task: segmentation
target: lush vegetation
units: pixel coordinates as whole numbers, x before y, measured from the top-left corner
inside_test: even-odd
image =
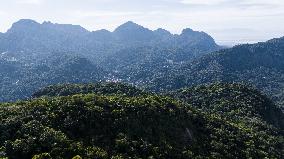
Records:
[[[174,92],[170,93],[170,95],[187,103],[192,105],[197,109],[211,114],[215,114],[226,120],[233,122],[237,124],[242,124],[246,127],[254,127],[263,126],[267,123],[271,124],[280,129],[284,130],[284,117],[281,111],[269,98],[262,94],[257,90],[237,83],[229,84],[215,83],[217,84],[202,85],[190,88],[184,89]]]
[[[283,136],[277,123],[278,119],[268,118],[268,115],[274,116],[269,112],[260,112],[266,108],[274,113],[278,112],[276,108],[267,98],[258,92],[239,85],[223,85],[219,84],[208,86],[201,86],[172,94],[185,101],[178,101],[170,97],[137,93],[137,96],[127,96],[129,91],[140,92],[132,87],[112,84],[103,84],[100,88],[89,85],[69,85],[49,87],[39,95],[50,96],[31,100],[12,103],[3,103],[0,107],[0,122],[1,157],[18,158],[81,158],[195,158],[283,158]],[[236,97],[243,104],[239,104],[241,111],[248,111],[243,113],[235,112],[236,115],[229,118],[229,110],[236,111],[233,105],[237,103],[232,97]],[[212,111],[205,109],[204,104],[197,104],[202,102],[206,103],[211,99],[215,101],[208,108],[216,107],[220,109]],[[59,94],[55,92],[67,92],[66,97],[50,97]],[[78,91],[82,95],[74,95],[70,90]],[[249,93],[245,95],[235,96],[241,91]],[[228,110],[221,114],[220,108]],[[255,121],[246,126],[248,120]],[[110,90],[106,90],[106,85],[110,86]],[[97,92],[100,94],[84,94]],[[86,91],[85,87],[91,89]]]
[[[112,83],[106,83],[86,84],[66,84],[52,85],[35,92],[32,96],[34,97],[32,98],[37,98],[45,96],[46,97],[67,96],[79,94],[89,94],[93,93],[103,95],[119,95],[131,97],[151,94],[146,92],[136,88],[136,87],[124,84],[110,82]]]

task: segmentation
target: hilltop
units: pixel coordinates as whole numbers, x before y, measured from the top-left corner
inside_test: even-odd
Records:
[[[86,158],[172,158],[247,158],[251,157],[262,158],[268,157],[277,158],[283,158],[283,135],[277,125],[272,124],[266,117],[277,110],[273,104],[265,103],[268,99],[255,90],[237,85],[221,85],[201,86],[174,94],[180,99],[184,99],[185,103],[169,97],[151,94],[139,94],[128,96],[127,93],[134,88],[126,86],[109,84],[109,91],[104,83],[97,95],[96,91],[79,91],[80,95],[72,95],[78,92],[77,88],[84,90],[89,87],[88,85],[62,86],[48,87],[42,97],[35,99],[13,103],[3,103],[0,107],[1,127],[0,131],[1,151],[1,157],[18,158],[71,158],[75,156]],[[246,104],[240,104],[240,110],[251,111],[240,114],[236,112],[236,118],[227,113],[238,110],[234,106],[237,102],[231,97],[235,97]],[[73,93],[69,91],[65,96],[56,96],[67,88],[75,89]],[[243,120],[238,120],[239,116],[243,119],[263,122],[259,123],[254,122],[249,125]],[[210,98],[215,101],[206,108],[205,104]],[[246,95],[236,96],[241,90],[248,91]],[[227,103],[228,107],[217,101],[223,101]],[[224,114],[220,114],[220,109],[226,110]],[[262,112],[263,108],[272,111]],[[211,108],[221,108],[211,111]],[[97,85],[98,91],[101,86]],[[57,94],[54,98],[52,94]],[[95,90],[92,86],[91,90]],[[204,95],[204,99],[200,99]],[[273,119],[271,122],[277,121]]]

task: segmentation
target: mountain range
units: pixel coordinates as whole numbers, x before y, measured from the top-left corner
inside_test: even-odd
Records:
[[[154,47],[162,51],[167,50],[166,56],[174,56],[168,58],[176,58],[180,61],[202,56],[204,54],[220,49],[221,47],[217,45],[212,37],[205,33],[186,29],[179,35],[174,35],[167,31],[162,29],[152,31],[132,22],[126,22],[112,32],[105,30],[90,32],[80,26],[74,25],[58,24],[54,24],[50,22],[44,22],[41,24],[29,19],[23,19],[13,24],[7,32],[0,35],[0,65],[2,69],[0,85],[4,85],[0,91],[0,101],[8,101],[26,98],[39,88],[53,84],[71,82],[82,83],[111,80],[112,81],[119,80],[114,70],[110,65],[115,62],[108,60],[127,53],[136,49],[141,48],[144,55],[145,48],[150,48],[149,59],[156,58],[158,59],[164,56],[158,55],[151,55]]]
[[[119,159],[126,158],[175,158],[179,159],[194,158],[283,158],[284,148],[284,37],[254,44],[246,44],[227,48],[217,45],[210,35],[187,28],[178,35],[161,28],[153,31],[130,21],[123,24],[111,32],[107,30],[89,31],[77,25],[59,24],[48,22],[39,23],[28,19],[24,19],[17,22],[5,33],[0,34],[0,158],[22,159],[81,158]]]
[[[125,23],[118,27],[112,32],[105,30],[100,30],[91,32],[77,25],[59,24],[48,22],[39,23],[33,20],[23,19],[13,24],[11,28],[5,33],[0,34],[0,50],[1,80],[0,101],[10,101],[29,98],[34,91],[49,85],[61,83],[84,83],[104,81],[112,81],[129,83],[154,92],[164,92],[202,84],[218,82],[239,82],[253,86],[261,90],[278,103],[282,108],[284,98],[283,92],[284,88],[283,75],[284,65],[283,61],[284,39],[280,38],[254,44],[239,45],[232,48],[225,48],[217,45],[211,36],[203,32],[194,31],[188,28],[183,30],[180,35],[173,34],[163,29],[151,30],[130,21]]]
[[[55,24],[48,22],[38,23],[35,21],[27,19],[22,19],[12,25],[12,27],[5,33],[0,36],[1,43],[0,50],[3,52],[25,52],[25,54],[30,54],[35,52],[42,57],[44,53],[57,51],[64,52],[70,52],[84,56],[93,60],[98,60],[103,57],[107,56],[121,49],[125,48],[141,46],[150,46],[163,45],[169,47],[178,47],[190,50],[195,48],[199,49],[203,52],[210,52],[218,49],[219,47],[214,41],[214,39],[204,32],[197,32],[190,29],[184,29],[180,35],[174,35],[167,31],[162,29],[158,29],[154,31],[150,30],[130,21],[123,24],[117,28],[112,32],[105,30],[100,30],[91,32],[77,25]]]

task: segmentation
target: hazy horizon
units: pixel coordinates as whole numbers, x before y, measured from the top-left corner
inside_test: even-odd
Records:
[[[20,19],[32,19],[40,23],[44,21],[50,21],[53,23],[79,25],[90,31],[105,29],[112,31],[118,26],[128,21],[132,21],[149,29],[154,30],[158,28],[162,28],[167,30],[174,34],[179,34],[185,28],[190,28],[197,31],[204,31],[213,37],[219,45],[231,45],[241,43],[253,43],[279,37],[284,36],[284,30],[282,26],[284,26],[284,1],[276,0],[264,1],[266,0],[158,0],[154,1],[146,0],[142,2],[135,0],[107,0],[103,1],[95,0],[86,0],[82,1],[72,0],[17,0],[11,0],[9,1],[0,1],[0,32],[5,32],[10,28],[12,24]]]

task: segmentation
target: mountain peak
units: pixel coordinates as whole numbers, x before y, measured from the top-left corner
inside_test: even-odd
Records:
[[[145,30],[147,29],[142,26],[133,22],[134,21],[129,21],[125,23],[116,28],[114,32],[122,32],[132,30]]]
[[[122,26],[141,26],[136,23],[132,21],[127,21],[127,22],[121,25]]]
[[[158,29],[154,31],[155,33],[156,34],[164,36],[168,36],[172,35],[169,31],[162,28],[158,28]]]
[[[162,28],[159,28],[154,31],[157,32],[169,33],[172,34],[167,30]]]
[[[24,30],[32,28],[36,28],[37,27],[41,24],[33,20],[29,19],[20,19],[20,20],[14,23],[13,23],[12,27],[8,30],[8,32],[12,32],[20,30],[23,30],[24,28]]]
[[[190,34],[196,32],[194,30],[190,28],[185,28],[187,29],[183,29],[182,34]]]
[[[203,40],[205,39],[210,40],[214,40],[211,36],[206,33],[202,31],[195,31],[189,28],[187,28],[183,30],[180,36],[183,37],[187,37],[192,38],[198,41],[199,40]]]
[[[124,42],[131,43],[139,41],[140,42],[144,42],[148,41],[154,37],[154,35],[152,31],[146,28],[131,21],[129,21],[121,25],[113,32],[117,38]]]
[[[24,27],[31,26],[39,25],[41,24],[33,20],[29,19],[20,19],[20,20],[14,23],[13,23],[12,27],[21,26],[26,26]]]
[[[34,20],[30,19],[21,19],[17,22],[13,24],[23,24],[27,25],[32,24],[40,24]]]
[[[101,30],[92,31],[92,33],[103,33],[107,34],[112,33],[108,30],[104,29],[99,29]]]
[[[134,22],[132,21],[128,21],[125,23],[123,24],[129,24],[132,25],[130,24],[134,25],[133,24],[136,25],[138,25]]]

